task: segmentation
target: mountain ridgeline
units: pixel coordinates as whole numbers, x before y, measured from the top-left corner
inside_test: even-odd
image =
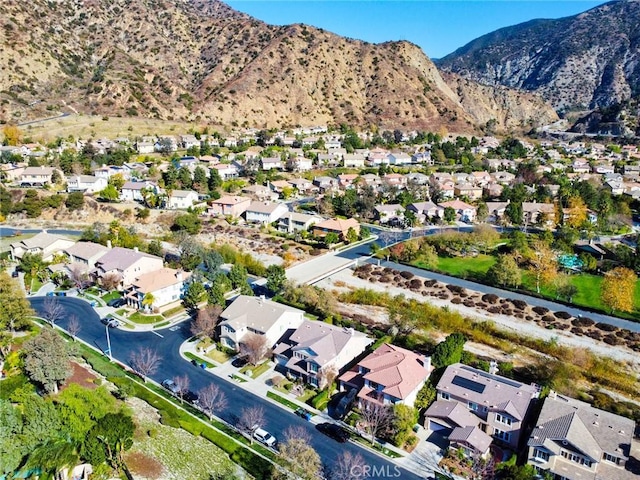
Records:
[[[272,26],[236,11],[217,0],[5,0],[0,3],[0,61],[6,68],[0,69],[0,121],[16,122],[70,111],[97,115],[153,117],[224,125],[266,128],[302,125],[347,123],[357,127],[371,127],[436,130],[444,126],[450,131],[471,132],[493,119],[501,129],[525,129],[557,120],[556,112],[537,96],[502,87],[485,87],[452,74],[443,79],[435,65],[417,46],[407,42],[370,43],[349,39],[306,25]]]
[[[640,0],[621,0],[604,4],[578,15],[554,20],[534,20],[511,27],[504,28],[480,37],[436,62],[438,67],[447,72],[454,72],[468,79],[487,85],[498,85],[538,93],[559,111],[578,110],[589,110],[601,107],[609,107],[640,95]]]

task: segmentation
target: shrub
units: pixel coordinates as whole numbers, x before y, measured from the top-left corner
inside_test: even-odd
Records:
[[[308,403],[312,406],[318,410],[323,411],[326,406],[329,399],[329,395],[327,389],[321,391],[316,395],[310,399]]]
[[[619,327],[605,323],[599,322],[595,324],[596,325],[594,326],[600,330],[607,332],[611,332],[615,331]]]
[[[461,304],[462,302],[462,300],[460,298],[456,297],[454,297],[451,301],[452,304]]]
[[[412,279],[415,275],[412,273],[408,271],[402,271],[399,275],[408,280]]]
[[[519,310],[525,310],[527,306],[527,304],[525,301],[514,299],[510,299],[511,302],[514,306],[516,308]]]
[[[555,318],[553,316],[549,315],[545,315],[543,316],[542,316],[541,320],[546,323],[550,323],[554,322]]]
[[[555,317],[558,318],[562,319],[567,320],[573,316],[567,312],[564,311],[554,312]]]
[[[455,293],[460,294],[464,292],[464,288],[456,285],[448,284],[447,283],[446,288],[453,293]]]
[[[493,294],[484,294],[482,297],[482,301],[491,304],[496,304],[499,298],[497,295]]]
[[[428,288],[434,287],[437,283],[437,281],[435,280],[424,280],[424,286]]]
[[[536,313],[542,316],[547,314],[549,311],[549,309],[541,306],[536,306],[531,309]]]
[[[594,325],[595,323],[592,319],[585,317],[581,317],[583,318],[574,318],[571,322],[573,326],[580,327],[589,327]]]

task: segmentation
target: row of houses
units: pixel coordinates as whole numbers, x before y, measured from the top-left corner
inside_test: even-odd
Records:
[[[626,467],[634,449],[637,455],[638,445],[634,438],[635,424],[632,420],[594,408],[588,404],[553,392],[542,401],[540,387],[534,384],[529,385],[498,375],[496,362],[492,362],[489,373],[460,363],[446,368],[436,386],[437,398],[425,412],[425,427],[447,439],[451,448],[460,449],[467,455],[489,456],[492,444],[516,451],[526,451],[527,462],[540,472],[549,472],[557,478],[573,479],[600,478],[624,480],[638,477]],[[265,337],[279,371],[290,378],[315,387],[323,387],[331,371],[337,377],[340,391],[356,391],[354,398],[361,409],[367,404],[413,406],[418,394],[433,371],[430,358],[391,344],[383,344],[372,351],[367,350],[374,340],[362,332],[305,319],[303,311],[258,297],[240,296],[222,312],[219,325],[219,339],[226,347],[239,351],[247,336],[258,335]]]
[[[41,255],[45,262],[51,262],[57,259],[63,261],[49,268],[57,271],[61,271],[69,276],[81,274],[88,281],[101,285],[106,277],[112,277],[130,306],[140,309],[143,308],[142,301],[147,295],[154,299],[147,307],[151,309],[161,308],[179,301],[187,287],[191,273],[165,267],[161,257],[141,252],[137,248],[131,249],[111,246],[109,242],[107,246],[91,242],[76,242],[63,237],[42,231],[33,237],[10,244],[12,259],[19,260],[27,253]]]

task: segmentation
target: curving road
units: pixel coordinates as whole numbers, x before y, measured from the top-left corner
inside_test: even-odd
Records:
[[[226,395],[228,406],[216,414],[233,425],[242,408],[249,406],[261,406],[265,413],[265,428],[281,440],[283,432],[288,428],[293,426],[300,427],[309,433],[312,439],[311,444],[318,453],[325,465],[331,466],[342,452],[349,451],[362,455],[366,464],[380,472],[388,472],[390,477],[415,480],[423,478],[405,470],[377,455],[352,443],[340,444],[319,433],[310,423],[260,397],[254,395],[239,387],[233,383],[195,367],[179,355],[179,346],[190,337],[188,321],[159,332],[129,332],[117,329],[109,329],[110,340],[113,358],[128,365],[130,354],[141,347],[149,347],[161,353],[162,361],[156,373],[150,377],[158,383],[165,379],[185,375],[190,378],[190,390],[197,391],[211,383],[217,384]],[[77,336],[103,352],[107,351],[106,327],[100,323],[100,318],[88,303],[77,298],[59,297],[58,300],[65,310],[64,318],[56,322],[59,327],[66,329],[69,317],[75,315],[80,321],[81,329]],[[41,315],[46,297],[30,297],[29,300],[33,308]]]

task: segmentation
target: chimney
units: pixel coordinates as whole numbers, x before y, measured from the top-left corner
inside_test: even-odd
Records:
[[[423,360],[423,365],[426,370],[431,370],[431,356],[425,356]]]
[[[498,372],[498,366],[496,361],[495,360],[491,360],[489,370],[489,374],[494,375],[496,375]]]
[[[182,271],[181,270],[177,270],[175,274],[176,280],[178,281],[182,281],[183,277]]]
[[[107,240],[107,245],[105,246],[109,249],[113,248],[112,247],[112,244],[111,240]]]
[[[133,248],[134,252],[138,252],[139,250],[139,249],[137,246]]]

